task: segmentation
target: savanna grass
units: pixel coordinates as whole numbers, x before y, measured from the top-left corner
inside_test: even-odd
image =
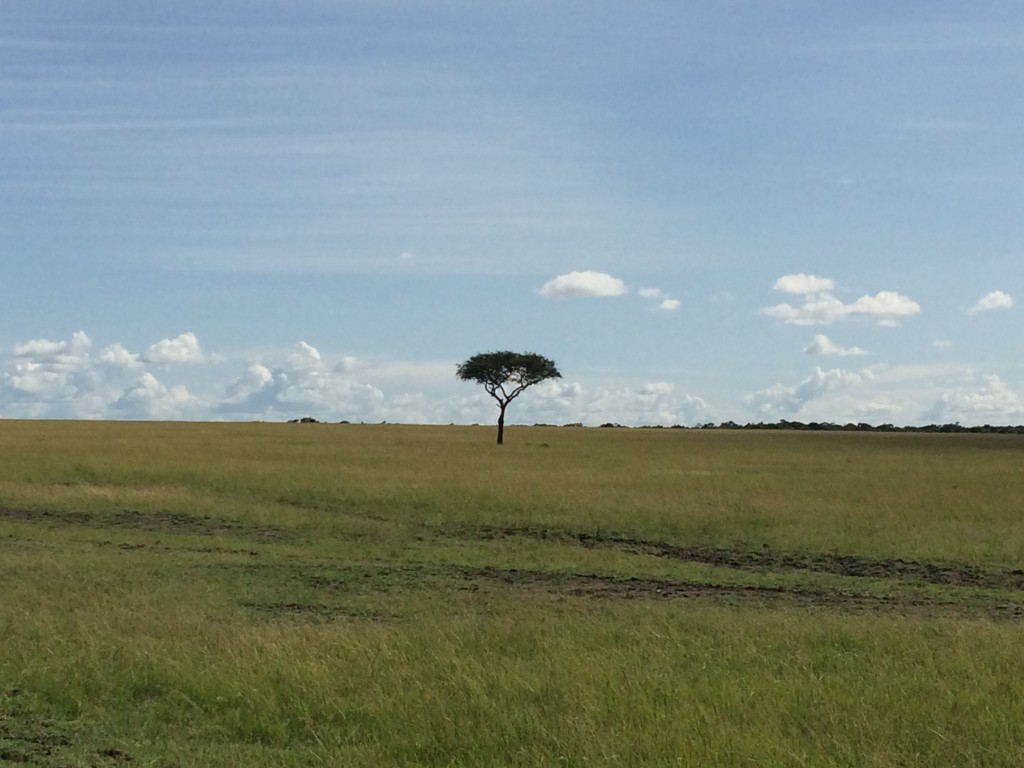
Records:
[[[388,765],[1015,766],[1024,763],[1022,675],[1022,514],[1024,441],[1012,436],[764,433],[511,427],[500,449],[487,428],[326,425],[1,422],[0,432],[0,760],[47,766],[142,765]]]

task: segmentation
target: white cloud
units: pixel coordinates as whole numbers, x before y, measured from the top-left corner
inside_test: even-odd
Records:
[[[810,343],[804,350],[807,354],[829,356],[859,356],[868,354],[867,351],[857,347],[851,347],[847,348],[834,344],[829,338],[821,334],[817,334]]]
[[[244,373],[229,384],[225,392],[225,399],[222,404],[231,406],[245,402],[253,393],[257,392],[273,380],[273,374],[269,368],[257,363],[250,364]]]
[[[204,361],[205,357],[200,347],[197,337],[191,331],[181,334],[173,339],[164,339],[152,345],[146,350],[145,357],[149,362],[166,363],[199,363]]]
[[[115,343],[94,352],[87,336],[80,332],[65,341],[37,339],[17,343],[17,353],[0,360],[0,417],[21,418],[285,420],[310,416],[327,421],[426,423],[493,423],[497,413],[494,401],[479,387],[456,381],[454,361],[359,360],[341,355],[325,355],[307,341],[290,348],[260,353],[269,359],[250,360],[228,373],[207,354],[203,365],[146,370],[139,354]],[[1007,424],[1024,422],[1024,399],[1019,382],[954,364],[892,366],[879,364],[856,370],[816,368],[808,375],[760,389],[742,400],[754,419],[909,424],[943,422]],[[676,383],[658,378],[629,383],[553,380],[532,387],[510,410],[509,423],[661,425],[688,425],[737,417],[737,412],[717,414],[701,396],[679,391]],[[854,353],[821,335],[807,348],[817,354]]]
[[[1024,420],[1024,395],[1014,390],[996,375],[986,375],[980,385],[963,386],[945,391],[941,394],[928,414],[932,421],[947,423],[953,421],[963,421],[971,424],[984,423],[994,423],[1007,424]]]
[[[808,294],[830,292],[835,288],[835,280],[800,273],[782,276],[775,282],[773,289],[780,292],[799,294]]]
[[[455,363],[362,360],[351,356],[327,357],[307,342],[301,342],[288,351],[281,353],[275,362],[252,362],[244,372],[211,398],[215,417],[237,420],[283,420],[309,416],[325,421],[428,423],[470,422],[490,419],[493,402],[475,403],[477,392],[470,390],[468,395],[454,375]]]
[[[289,360],[290,363],[293,367],[305,370],[319,370],[322,366],[322,359],[318,350],[311,345],[303,341],[299,341],[295,346]]]
[[[65,410],[67,405],[92,386],[93,376],[88,369],[91,341],[84,332],[78,331],[67,341],[39,339],[16,343],[13,350],[14,357],[9,369],[0,376],[0,404],[10,401],[12,414],[33,417],[45,415],[46,404],[54,403],[58,412]]]
[[[16,357],[49,357],[60,353],[67,348],[69,342],[56,342],[45,339],[38,339],[15,344],[13,352]]]
[[[14,356],[20,358],[29,358],[38,363],[46,362],[53,365],[74,366],[88,356],[92,343],[88,336],[82,331],[77,331],[72,336],[70,340],[57,342],[45,339],[31,340],[15,344],[14,349]]]
[[[589,271],[574,271],[556,277],[544,284],[540,289],[540,294],[547,297],[607,297],[621,295],[628,292],[622,280],[605,273]]]
[[[140,356],[129,351],[120,344],[114,344],[103,349],[100,354],[99,361],[112,366],[124,368],[136,368],[141,366]]]
[[[139,419],[179,419],[193,417],[200,405],[189,393],[186,387],[178,385],[169,388],[160,383],[150,372],[144,372],[133,385],[125,390],[112,405],[113,410],[122,413],[126,418]]]
[[[972,308],[968,310],[968,314],[974,314],[999,309],[1008,309],[1013,307],[1014,301],[1010,295],[1002,291],[998,290],[989,293],[982,297]]]
[[[119,344],[110,345],[95,356],[91,353],[92,343],[84,332],[78,331],[68,341],[32,340],[15,344],[13,357],[0,375],[0,415],[19,418],[73,418],[88,419],[111,418],[193,418],[202,404],[181,385],[166,387],[151,374],[138,375],[143,365],[139,355],[131,352]]]
[[[680,307],[681,303],[679,300],[672,298],[662,290],[657,288],[645,288],[638,291],[638,295],[642,298],[657,302],[657,309],[667,311],[675,311]]]
[[[842,318],[846,313],[846,306],[835,297],[828,294],[823,294],[819,296],[809,295],[803,306],[797,307],[787,304],[780,304],[763,310],[763,314],[781,321],[786,324],[801,325],[819,325],[830,324]]]
[[[809,403],[828,393],[861,386],[865,379],[862,374],[838,369],[824,370],[816,367],[813,373],[795,386],[786,386],[778,384],[747,397],[746,402],[749,408],[758,415],[767,419],[788,418],[801,413]]]
[[[920,312],[920,305],[911,299],[896,292],[890,291],[883,291],[873,296],[864,296],[846,308],[849,315],[864,315],[878,318],[882,322],[891,322],[898,318],[915,315]]]
[[[673,383],[660,381],[610,387],[588,387],[580,383],[561,380],[549,380],[533,388],[530,397],[516,403],[517,412],[509,416],[519,423],[548,423],[555,424],[581,422],[591,427],[606,423],[614,423],[626,426],[692,424],[709,420],[711,412],[709,406],[702,398],[687,394],[677,395]]]
[[[6,383],[10,390],[20,395],[46,400],[63,399],[73,396],[77,390],[72,376],[64,372],[56,371],[46,365],[35,363],[24,363],[15,365],[14,372],[6,376]]]
[[[316,348],[305,342],[299,342],[288,356],[285,364],[272,369],[260,363],[249,364],[244,374],[229,384],[214,409],[218,415],[235,419],[258,420],[279,420],[309,416],[323,420],[376,421],[384,420],[384,394],[375,386],[354,380],[342,362],[330,369]]]
[[[875,424],[886,422],[908,425],[959,421],[967,425],[984,424],[1017,424],[1024,420],[1024,396],[996,375],[981,376],[968,368],[946,365],[875,365],[856,371],[814,369],[813,373],[795,385],[778,384],[745,397],[746,405],[758,420],[770,421],[780,419],[842,423],[866,421]]]
[[[673,383],[661,381],[610,386],[587,386],[582,383],[561,379],[545,381],[531,388],[509,408],[508,424],[554,424],[581,423],[588,427],[611,423],[627,426],[662,425],[693,425],[713,420],[711,409],[703,399],[694,395],[676,393]],[[438,422],[456,421],[463,423],[491,424],[496,420],[497,412],[495,401],[479,389],[468,397],[447,399],[440,407],[444,416],[432,420]]]
[[[894,325],[897,319],[914,315],[920,312],[920,306],[910,298],[893,291],[882,291],[873,296],[866,295],[847,305],[831,293],[834,281],[807,275],[800,274],[784,276],[775,282],[775,289],[804,295],[803,305],[779,304],[762,310],[763,314],[791,325],[826,325],[848,318],[865,317],[873,319],[882,325]]]

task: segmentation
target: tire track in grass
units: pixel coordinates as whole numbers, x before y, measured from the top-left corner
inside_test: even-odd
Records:
[[[1024,592],[1024,570],[988,568],[968,563],[932,562],[898,558],[892,559],[824,552],[781,551],[765,548],[758,550],[679,545],[624,536],[569,532],[539,528],[509,526],[480,529],[480,537],[486,539],[515,536],[574,543],[589,549],[615,549],[631,553],[672,559],[754,572],[778,572],[803,571],[843,576],[928,583],[937,585]]]
[[[639,601],[644,600],[670,600],[712,602],[723,605],[825,609],[847,612],[872,612],[907,615],[983,618],[1003,621],[1024,619],[1024,601],[998,594],[948,595],[891,592],[883,593],[819,584],[740,584],[695,580],[625,576],[557,570],[468,566],[453,564],[383,564],[335,568],[329,572],[319,569],[293,575],[313,591],[306,601],[296,600],[249,603],[245,606],[267,615],[317,621],[348,620],[393,621],[403,617],[380,606],[356,608],[337,601],[356,595],[369,596],[378,590],[382,598],[395,584],[411,590],[426,590],[436,595],[484,589],[535,590],[568,598]]]
[[[139,511],[124,509],[102,514],[83,511],[61,511],[0,508],[0,520],[4,519],[36,523],[57,527],[76,526],[94,528],[132,529],[179,535],[220,536],[227,535],[267,541],[288,539],[293,534],[283,529],[251,526],[236,521],[208,516],[199,516],[170,511]]]
[[[924,595],[881,594],[814,585],[755,585],[640,577],[618,577],[605,575],[514,569],[475,568],[461,570],[463,578],[470,580],[482,579],[514,586],[534,586],[573,596],[599,598],[680,600],[709,600],[726,603],[820,607],[851,611],[878,611],[905,614],[931,614],[982,617],[1001,620],[1019,620],[1024,618],[1024,602],[998,597],[990,598],[980,597],[967,601],[943,597]]]

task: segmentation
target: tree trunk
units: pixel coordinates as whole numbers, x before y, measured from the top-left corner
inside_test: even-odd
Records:
[[[500,410],[497,428],[497,444],[502,446],[503,442],[504,423],[505,415],[505,411],[507,403],[499,403]]]

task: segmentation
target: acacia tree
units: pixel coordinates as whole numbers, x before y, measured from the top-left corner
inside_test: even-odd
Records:
[[[497,444],[503,444],[504,421],[506,409],[509,403],[529,387],[544,380],[562,377],[552,360],[534,353],[517,353],[509,351],[499,351],[477,354],[457,366],[457,375],[461,380],[475,382],[483,385],[488,394],[496,400],[500,409],[497,427]]]

